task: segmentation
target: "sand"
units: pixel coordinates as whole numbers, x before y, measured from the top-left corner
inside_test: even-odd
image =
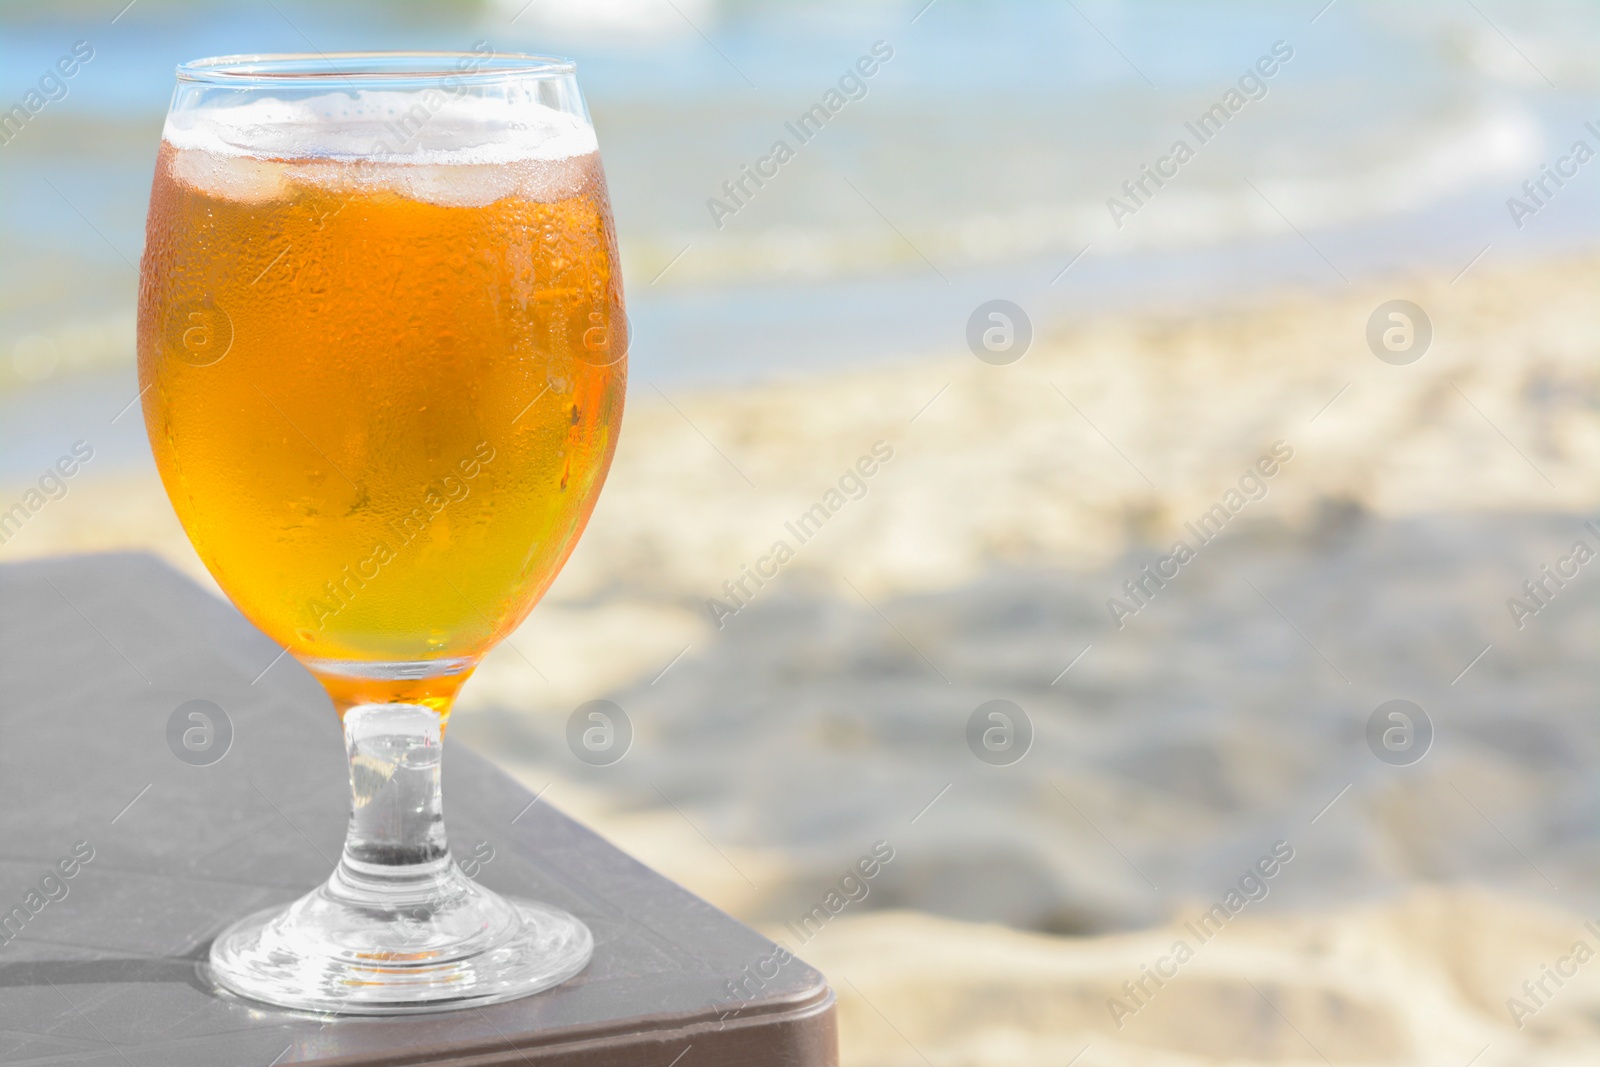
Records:
[[[1411,1063],[1482,1064],[1594,1062],[1594,991],[1574,984],[1519,1032],[1504,1001],[1582,934],[1582,905],[1600,892],[1600,837],[1594,817],[1599,626],[1589,565],[1514,618],[1507,601],[1570,553],[1600,501],[1600,259],[1497,265],[1491,255],[1460,279],[1417,277],[1325,295],[1288,294],[1200,317],[1108,317],[1045,330],[1021,363],[994,368],[959,349],[902,366],[737,390],[680,392],[635,380],[617,462],[586,537],[545,602],[467,686],[452,731],[645,860],[732,912],[782,935],[877,841],[896,851],[866,895],[799,952],[837,976],[848,1065],[1066,1063],[1088,1043],[1082,1063]],[[0,557],[144,545],[199,573],[151,474],[103,479],[90,472],[0,553]],[[1295,857],[1138,1017],[1113,1027],[1104,999],[1280,841]],[[612,767],[586,767],[565,745],[566,722],[577,704],[601,697],[622,705],[634,725],[633,749]],[[1406,367],[1379,362],[1363,337],[1372,309],[1399,296],[1425,307],[1436,333],[1428,354]],[[1407,767],[1381,762],[1365,738],[1369,716],[1390,699],[1413,700],[1433,723],[1432,747]],[[995,698],[1023,708],[1036,736],[1019,763],[989,766],[967,746],[968,716]],[[1275,471],[1208,544],[1186,529],[1263,462]],[[1124,588],[1181,538],[1196,552],[1142,607]],[[784,538],[793,551],[772,579],[736,598],[726,589]],[[788,527],[833,491],[839,504],[804,542]]]
[[[1580,916],[1481,891],[1426,888],[1384,902],[1271,919],[1242,918],[1202,946],[1182,925],[1119,936],[1066,940],[900,912],[845,919],[816,940],[809,956],[829,973],[840,996],[843,1046],[858,1067],[1049,1064],[1082,1067],[1203,1067],[1262,1064],[1455,1065],[1481,1067],[1573,1067],[1594,1062],[1600,1030],[1600,962],[1578,963],[1572,949],[1580,940],[1594,953],[1600,941]],[[1107,1004],[1134,1004],[1122,987],[1184,939],[1195,944],[1195,956],[1160,985],[1148,978],[1137,1010],[1115,1017]],[[1517,987],[1559,963],[1573,975],[1530,997]],[[1522,1006],[1514,1018],[1506,1003],[1514,996]]]

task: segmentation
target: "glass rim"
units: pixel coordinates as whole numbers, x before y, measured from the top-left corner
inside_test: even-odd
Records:
[[[177,65],[176,77],[181,82],[237,87],[310,85],[320,83],[346,83],[368,85],[385,82],[408,83],[439,83],[452,78],[467,81],[493,81],[514,78],[542,79],[574,75],[577,63],[564,57],[523,53],[452,51],[353,51],[322,53],[274,53],[227,55],[193,60]]]

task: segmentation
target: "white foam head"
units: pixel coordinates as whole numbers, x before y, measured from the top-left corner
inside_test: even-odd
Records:
[[[179,180],[226,198],[258,201],[282,196],[289,181],[339,185],[391,186],[403,193],[436,202],[480,206],[517,191],[543,200],[569,184],[571,168],[559,165],[597,152],[595,132],[585,117],[553,108],[532,98],[473,95],[436,89],[419,92],[360,90],[299,98],[260,97],[238,105],[213,104],[171,112],[162,136],[176,151],[173,168]],[[539,174],[553,180],[549,189],[526,188]]]
[[[583,117],[558,110],[531,98],[469,95],[437,89],[420,92],[360,90],[293,99],[260,97],[232,107],[218,104],[174,111],[167,119],[163,137],[176,148],[220,154],[282,159],[322,158],[349,161],[461,164],[503,163],[530,160],[555,161],[594,152],[597,146],[593,128]]]

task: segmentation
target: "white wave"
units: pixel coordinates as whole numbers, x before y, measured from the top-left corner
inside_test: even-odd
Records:
[[[689,34],[706,27],[714,19],[713,0],[558,0],[494,0],[492,8],[503,16],[515,18],[519,26],[533,26],[585,36],[629,36],[654,37]]]
[[[1116,189],[1077,189],[1061,200],[955,214],[943,219],[896,220],[908,240],[868,220],[859,225],[727,227],[710,242],[687,231],[638,236],[631,243],[640,269],[652,276],[688,243],[695,248],[662,282],[680,284],[780,278],[825,278],[918,264],[924,256],[943,267],[960,268],[1060,254],[1064,261],[1092,242],[1099,254],[1140,249],[1178,249],[1285,232],[1284,215],[1302,230],[1324,229],[1419,210],[1459,193],[1501,182],[1513,186],[1536,169],[1547,138],[1537,119],[1527,111],[1506,107],[1478,110],[1426,137],[1368,147],[1365,162],[1345,161],[1335,170],[1329,158],[1290,153],[1246,158],[1221,171],[1182,172],[1118,229],[1111,222],[1105,199]]]

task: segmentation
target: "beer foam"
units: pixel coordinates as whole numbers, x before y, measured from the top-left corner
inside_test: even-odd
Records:
[[[534,101],[453,94],[441,89],[420,93],[368,90],[296,99],[262,97],[237,106],[212,105],[170,113],[162,137],[173,149],[173,175],[187,184],[227,199],[258,202],[281,198],[297,182],[336,188],[390,188],[401,194],[441,204],[478,207],[514,193],[542,200],[569,194],[590,172],[586,160],[598,150],[595,134],[588,120]]]
[[[534,101],[456,94],[440,89],[420,93],[366,90],[297,99],[262,97],[237,106],[212,105],[170,113],[162,137],[176,148],[226,155],[274,159],[322,158],[345,161],[400,162],[420,164],[487,164],[532,161],[554,162],[597,151],[594,130],[585,119]]]

